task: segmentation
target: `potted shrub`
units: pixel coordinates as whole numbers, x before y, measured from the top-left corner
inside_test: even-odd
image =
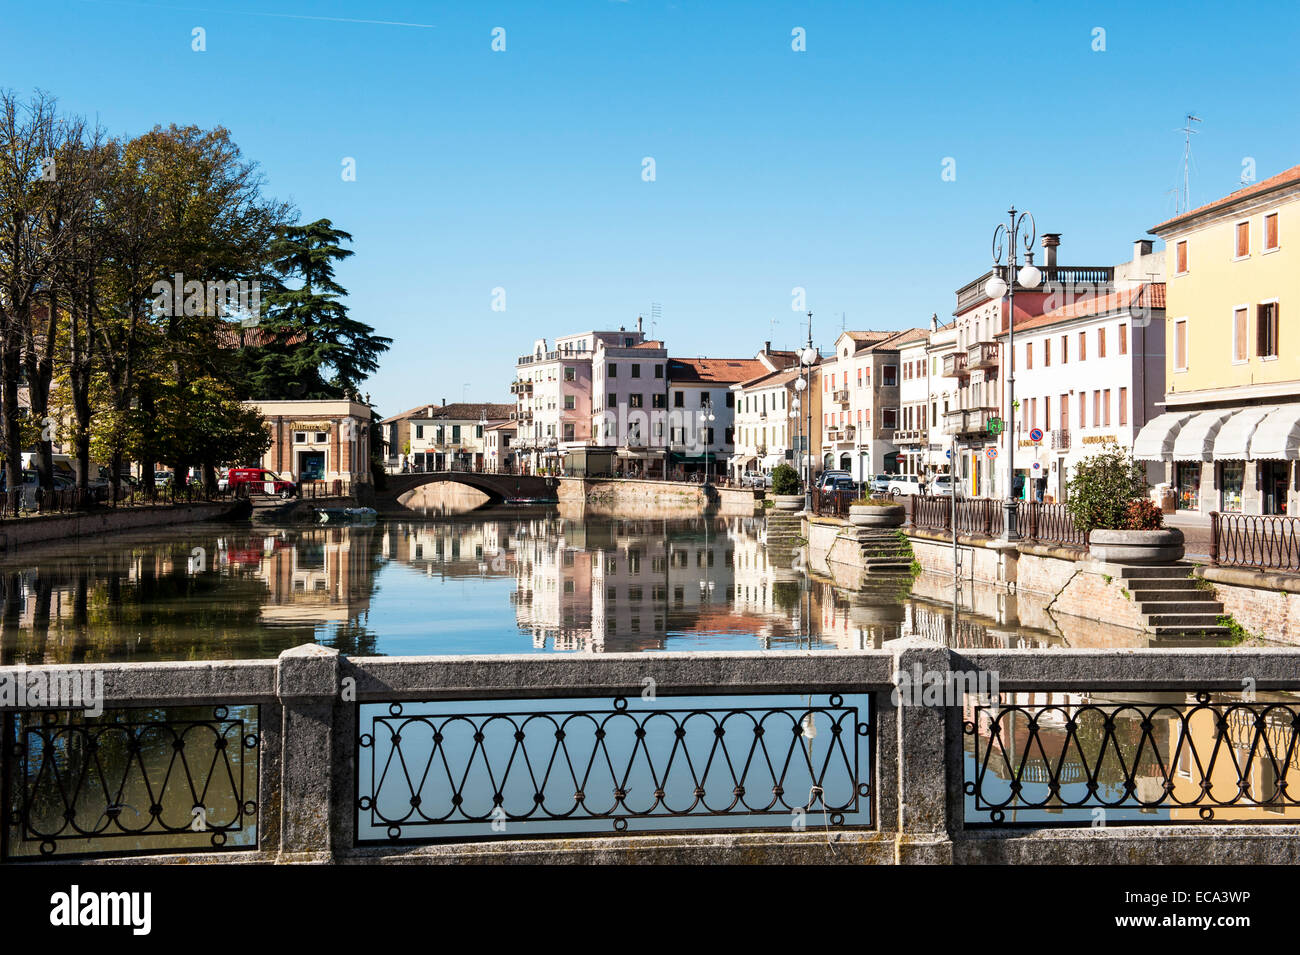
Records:
[[[804,502],[802,491],[802,485],[796,472],[792,466],[783,463],[777,466],[772,473],[772,495],[776,509],[794,511],[802,509]]]
[[[905,520],[905,508],[891,499],[882,498],[864,497],[851,502],[849,509],[849,522],[855,526],[893,528],[901,527]]]
[[[1107,448],[1077,465],[1069,484],[1069,496],[1066,506],[1076,526],[1088,533],[1089,551],[1094,558],[1108,562],[1135,563],[1162,563],[1180,560],[1184,555],[1184,538],[1180,529],[1163,527],[1163,514],[1149,498],[1144,466],[1133,461],[1126,450],[1116,445]]]

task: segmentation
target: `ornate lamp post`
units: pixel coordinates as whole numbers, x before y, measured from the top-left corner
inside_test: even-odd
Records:
[[[1015,496],[1015,478],[1014,459],[1016,438],[1015,425],[1014,291],[1017,284],[1026,289],[1035,289],[1042,282],[1042,272],[1033,265],[1033,246],[1036,236],[1036,228],[1032,215],[1026,211],[1018,214],[1013,206],[1008,213],[1008,223],[996,226],[992,245],[994,275],[985,283],[985,292],[991,300],[1001,300],[1005,294],[1008,300],[1008,366],[1004,433],[1007,437],[1007,483],[1003,540],[1019,539],[1017,520],[1018,503]],[[1018,268],[1018,247],[1022,242],[1026,253],[1026,266]],[[1008,261],[1003,264],[1004,252]]]
[[[813,348],[812,331],[812,311],[807,311],[808,335],[806,348],[800,352],[800,377],[795,384],[796,390],[801,394],[809,390],[811,378],[811,368],[818,358],[818,352]],[[811,421],[811,395],[809,395],[806,404],[806,425],[803,436],[804,465],[805,511],[811,513],[812,509]]]
[[[700,412],[699,419],[704,441],[704,479],[702,483],[706,486],[710,483],[709,461],[710,427],[716,419],[712,411],[711,403]]]

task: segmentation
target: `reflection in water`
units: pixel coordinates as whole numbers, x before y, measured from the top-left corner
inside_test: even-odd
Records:
[[[848,591],[798,570],[765,548],[763,518],[712,516],[664,519],[563,516],[554,509],[539,508],[357,526],[272,528],[215,524],[193,525],[42,548],[0,563],[0,663],[269,657],[299,643],[320,642],[353,654],[415,654],[795,648],[874,649],[897,637],[919,633],[953,646],[1049,646],[1061,642],[1057,635],[952,609],[914,594],[912,578],[883,577],[864,590]]]

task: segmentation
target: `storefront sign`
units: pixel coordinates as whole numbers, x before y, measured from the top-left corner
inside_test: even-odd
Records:
[[[1109,434],[1111,435],[1090,435],[1082,437],[1082,444],[1089,444],[1117,443],[1117,435]]]

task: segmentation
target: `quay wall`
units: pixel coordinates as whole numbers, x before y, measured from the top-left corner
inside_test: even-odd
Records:
[[[247,501],[240,504],[203,502],[203,503],[106,508],[96,512],[34,516],[0,522],[0,554],[13,555],[26,546],[61,540],[98,537],[118,532],[220,519],[237,510],[241,513],[247,511]]]
[[[713,485],[706,487],[698,483],[618,478],[589,478],[561,477],[559,481],[558,496],[561,503],[576,504],[581,503],[593,512],[624,513],[659,513],[665,511],[699,512],[713,506],[722,514],[752,515],[762,500],[753,489],[720,487]]]

